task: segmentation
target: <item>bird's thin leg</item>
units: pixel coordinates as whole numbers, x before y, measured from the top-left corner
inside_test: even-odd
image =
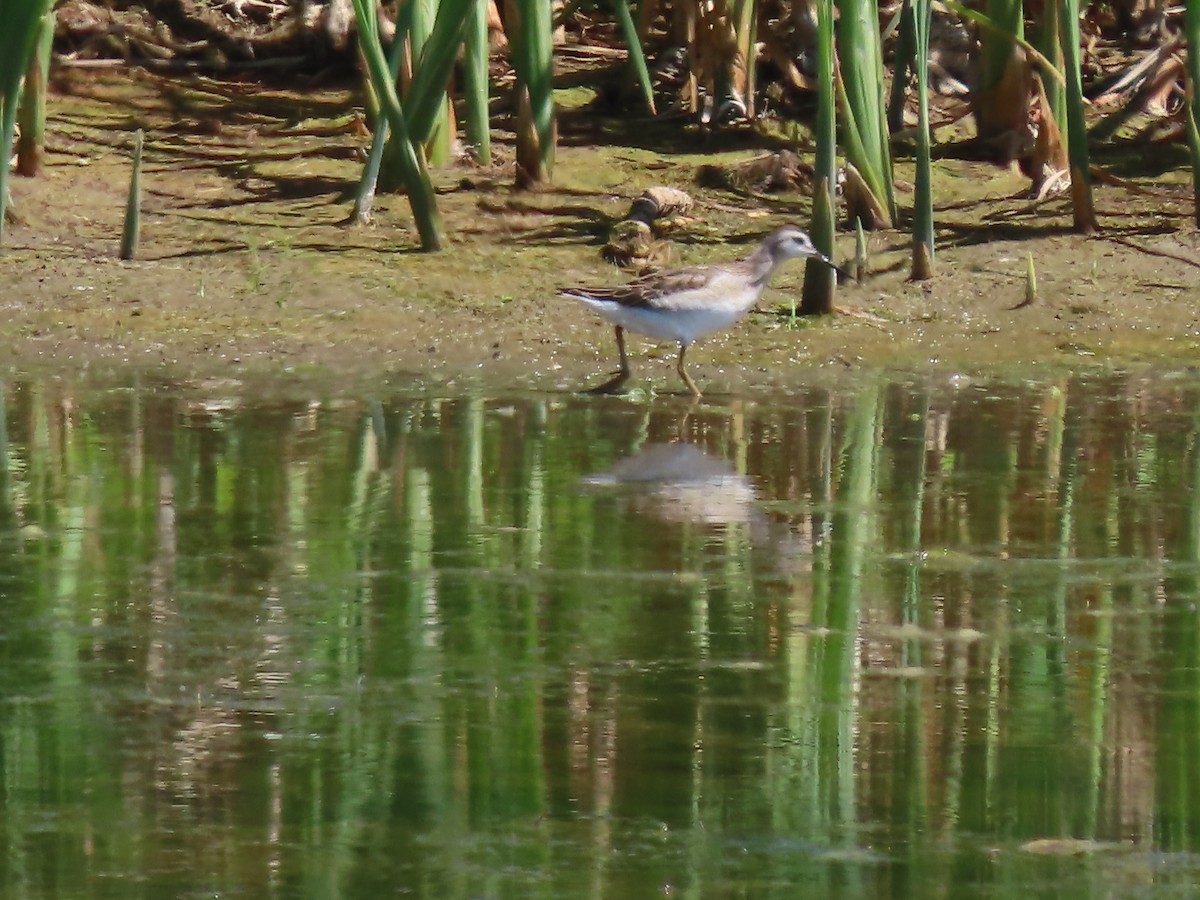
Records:
[[[702,393],[687,372],[685,368],[685,356],[687,345],[681,342],[678,360],[677,371],[680,376],[685,383],[692,394],[697,398],[701,397]]]
[[[632,374],[628,359],[624,337],[624,328],[619,325],[615,327],[615,334],[619,353],[620,365],[620,369],[618,373],[624,379],[629,378]]]
[[[624,328],[616,325],[615,332],[620,359],[620,369],[612,378],[597,387],[590,389],[589,393],[598,394],[616,393],[630,377],[632,373],[626,350],[624,336]]]

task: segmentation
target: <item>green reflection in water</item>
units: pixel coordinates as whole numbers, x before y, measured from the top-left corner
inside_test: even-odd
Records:
[[[11,382],[0,389],[0,893],[10,897],[418,897],[1179,896],[1200,873],[1200,381],[1115,375],[1025,384],[913,380],[717,406],[541,396],[287,403],[211,396],[161,385],[74,389],[61,382]]]

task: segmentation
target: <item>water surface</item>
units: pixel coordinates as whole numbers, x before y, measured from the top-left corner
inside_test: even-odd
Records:
[[[11,897],[934,897],[1187,896],[1200,870],[1200,377],[1111,375],[1011,383],[949,378],[881,379],[796,395],[706,402],[535,395],[286,402],[174,385],[73,386],[61,381],[10,381],[0,389],[0,891]]]

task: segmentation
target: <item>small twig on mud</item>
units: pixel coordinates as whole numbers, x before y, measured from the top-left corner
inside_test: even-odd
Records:
[[[1121,188],[1138,195],[1163,199],[1181,199],[1180,193],[1167,190],[1146,187],[1133,181],[1116,176],[1100,166],[1094,164],[1089,166],[1089,171],[1093,178],[1103,183]]]
[[[295,56],[248,60],[229,60],[225,61],[209,60],[162,59],[144,58],[135,60],[115,59],[79,59],[55,55],[54,64],[72,68],[92,69],[113,68],[141,68],[166,72],[183,72],[200,71],[216,73],[249,70],[278,69],[298,69],[309,60],[305,57]]]
[[[837,307],[834,311],[835,314],[845,316],[879,328],[887,328],[889,324],[889,320],[861,308],[855,307]]]
[[[1037,296],[1037,286],[1036,273],[1032,253],[1027,253],[1027,266],[1025,296],[1023,300],[1015,306],[1011,307],[1010,310],[1019,310],[1031,306],[1036,302]]]
[[[1126,238],[1107,235],[1103,235],[1099,237],[1151,256],[1166,258],[1174,260],[1196,268],[1200,268],[1200,262],[1185,256],[1164,250],[1160,250],[1142,246]]]

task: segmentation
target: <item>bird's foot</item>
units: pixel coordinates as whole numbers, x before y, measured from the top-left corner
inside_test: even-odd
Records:
[[[587,389],[584,393],[599,395],[609,395],[619,393],[624,385],[629,380],[631,372],[626,371],[618,371],[614,376],[607,381],[595,387]]]

